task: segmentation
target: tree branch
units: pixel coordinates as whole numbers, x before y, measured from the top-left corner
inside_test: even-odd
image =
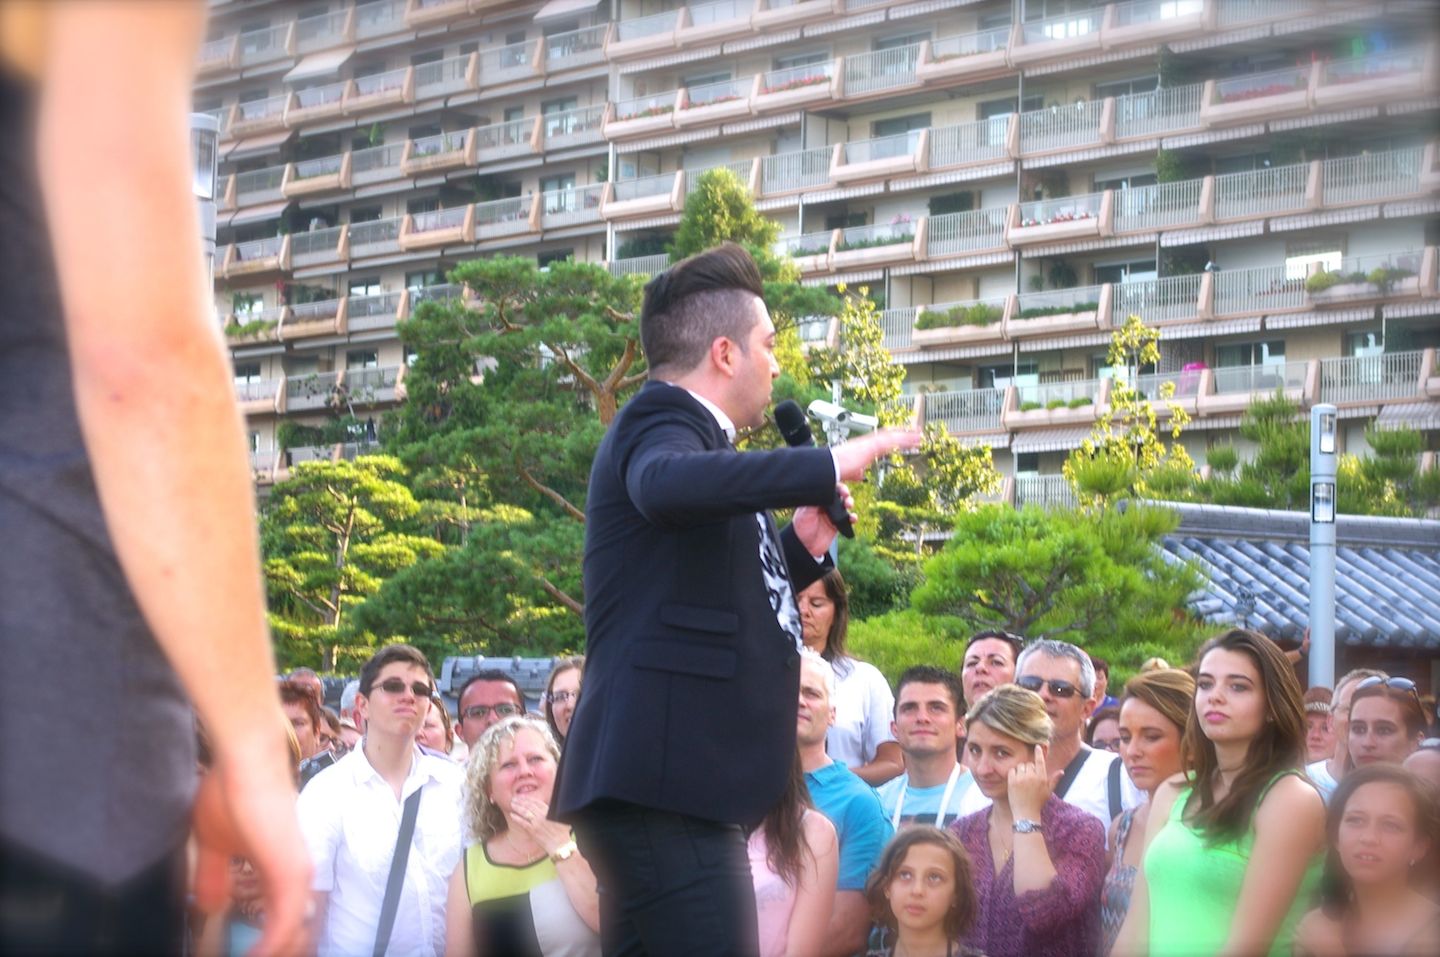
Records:
[[[535,491],[549,499],[558,505],[570,516],[583,523],[585,519],[584,512],[566,499],[561,493],[543,484],[526,468],[517,464],[518,472],[523,481]]]
[[[608,392],[614,393],[623,379],[625,374],[633,364],[637,356],[637,344],[635,338],[627,338],[624,351],[617,363],[605,380],[604,387]]]
[[[536,581],[545,592],[554,600],[565,607],[578,616],[584,616],[584,606],[572,598],[542,575],[536,574]]]

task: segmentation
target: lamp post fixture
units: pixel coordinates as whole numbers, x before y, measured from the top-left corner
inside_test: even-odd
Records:
[[[1335,612],[1337,476],[1337,410],[1333,404],[1319,404],[1311,408],[1311,442],[1310,475],[1311,497],[1309,568],[1309,610],[1310,644],[1308,677],[1311,686],[1333,687],[1335,672]]]

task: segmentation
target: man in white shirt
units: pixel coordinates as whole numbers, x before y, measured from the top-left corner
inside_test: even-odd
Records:
[[[962,693],[961,681],[951,671],[921,664],[907,669],[899,678],[892,731],[899,741],[906,773],[877,789],[886,817],[897,831],[903,824],[920,823],[946,827],[958,817],[962,799],[974,784],[974,777],[958,762],[955,751],[963,723],[959,709]]]
[[[1335,736],[1335,749],[1332,757],[1306,765],[1306,773],[1321,792],[1327,804],[1347,768],[1349,753],[1348,749],[1350,704],[1355,687],[1360,681],[1368,677],[1385,676],[1383,672],[1365,668],[1353,670],[1340,678],[1335,687],[1330,716]]]
[[[427,713],[434,687],[434,676],[424,655],[410,645],[394,644],[383,648],[362,668],[356,706],[365,718],[366,734],[360,746],[314,778],[300,796],[298,806],[301,829],[315,866],[314,889],[317,906],[319,955],[370,954],[374,948],[385,891],[401,825],[404,803],[417,789],[422,794],[387,953],[430,957],[443,953],[448,882],[462,851],[461,807],[464,772],[460,765],[422,752],[414,741]]]
[[[1097,702],[1094,666],[1084,650],[1070,643],[1053,640],[1039,640],[1031,642],[1020,655],[1015,683],[1039,694],[1054,725],[1047,764],[1052,770],[1060,769],[1060,777],[1054,791],[1056,796],[1096,817],[1108,831],[1114,818],[1119,812],[1142,804],[1146,796],[1134,786],[1116,754],[1091,748],[1083,742],[1084,727]],[[990,802],[976,788],[967,794],[961,810],[964,815],[983,808]]]

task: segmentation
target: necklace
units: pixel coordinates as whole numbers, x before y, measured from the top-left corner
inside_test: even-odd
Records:
[[[992,847],[992,854],[997,864],[997,870],[1002,869],[1009,860],[1013,852],[1013,838],[1008,843],[996,829],[992,821],[987,835]],[[1000,849],[997,854],[995,848]]]

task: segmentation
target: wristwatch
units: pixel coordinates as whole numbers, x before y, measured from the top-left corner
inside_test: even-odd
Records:
[[[1043,832],[1043,828],[1040,822],[1027,819],[1020,819],[1013,822],[1013,831],[1016,833],[1039,833]]]
[[[578,846],[573,838],[562,845],[549,855],[552,862],[558,864],[570,859],[578,850]]]

